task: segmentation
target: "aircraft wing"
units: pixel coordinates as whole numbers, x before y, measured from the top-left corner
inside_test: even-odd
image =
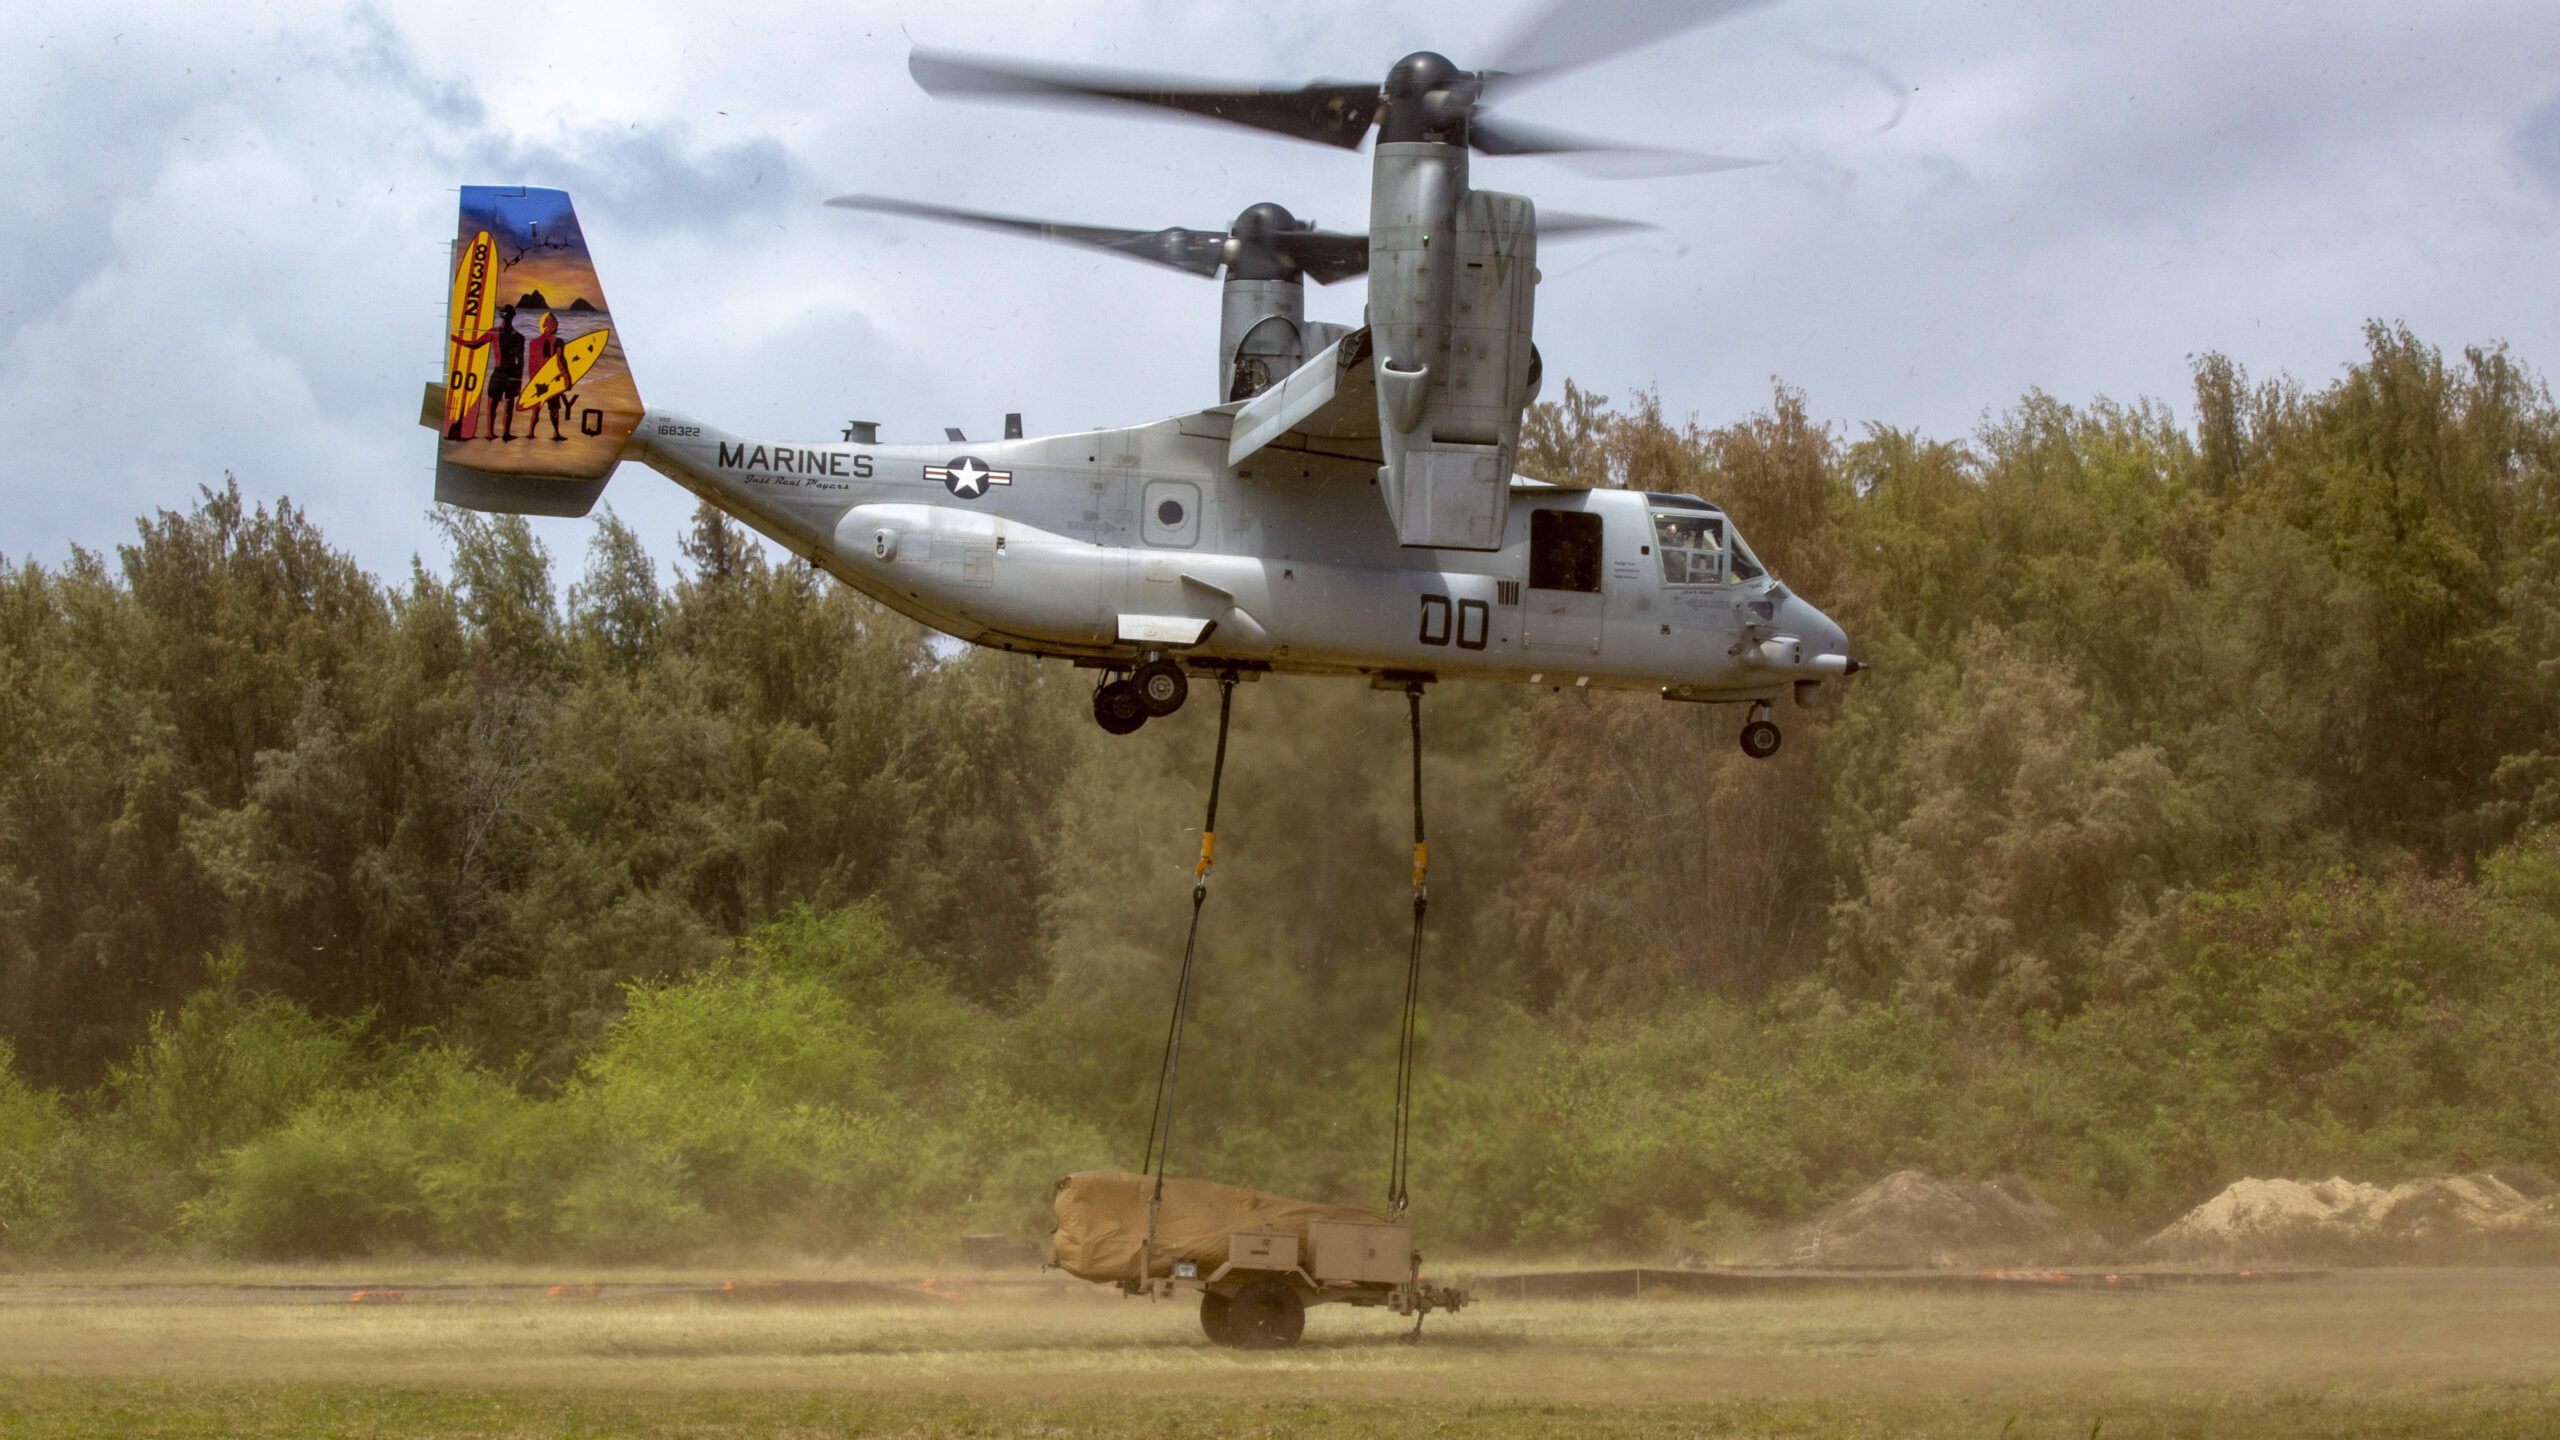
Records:
[[[1228,463],[1231,468],[1251,455],[1293,433],[1315,442],[1335,441],[1376,442],[1380,434],[1369,332],[1365,328],[1353,331],[1307,361],[1284,380],[1253,399],[1234,416]]]

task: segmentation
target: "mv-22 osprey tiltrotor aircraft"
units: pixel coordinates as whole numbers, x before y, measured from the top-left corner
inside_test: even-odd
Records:
[[[1026,438],[1010,420],[1004,440],[884,445],[866,423],[827,443],[757,441],[640,400],[566,193],[475,185],[462,190],[444,384],[430,388],[424,422],[440,429],[436,498],[480,510],[573,516],[589,511],[619,460],[638,459],[879,602],[967,642],[1070,660],[1101,672],[1093,709],[1104,729],[1124,734],[1183,705],[1190,677],[1267,671],[1367,675],[1383,686],[1456,678],[1657,691],[1670,700],[1749,704],[1741,745],[1757,758],[1778,750],[1773,701],[1819,704],[1826,681],[1857,671],[1841,628],[1767,572],[1719,506],[1687,495],[1552,486],[1515,472],[1524,415],[1542,381],[1532,330],[1540,219],[1528,198],[1469,188],[1469,154],[1635,153],[1494,116],[1484,97],[1742,8],[1746,0],[1693,0],[1631,8],[1585,0],[1548,9],[1492,72],[1466,73],[1430,51],[1398,60],[1383,82],[1252,90],[916,52],[910,70],[929,92],[1043,102],[1158,106],[1353,149],[1376,127],[1368,234],[1313,231],[1276,204],[1252,206],[1227,234],[1064,226],[855,195],[838,204],[1042,233],[1208,274],[1225,271],[1216,405],[1147,424]],[[1332,283],[1367,272],[1366,324],[1354,330],[1304,321],[1303,279]]]

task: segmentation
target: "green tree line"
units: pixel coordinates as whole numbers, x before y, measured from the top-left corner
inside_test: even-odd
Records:
[[[2560,1163],[2560,453],[2560,418],[2540,380],[2500,349],[2443,353],[2378,324],[2360,361],[2323,388],[2201,360],[2190,412],[2029,395],[1961,441],[1816,424],[1801,393],[1718,429],[1574,388],[1533,412],[1524,470],[1562,481],[1701,493],[1724,503],[1774,572],[1843,622],[1872,668],[1793,720],[1776,760],[1740,755],[1737,712],[1636,696],[1447,685],[1425,703],[1434,893],[1415,1190],[1425,1227],[1469,1247],[1661,1248],[1789,1219],[1891,1168],[2022,1174],[2102,1227],[2153,1225],[2244,1173]],[[187,1247],[269,1256],[389,1250],[667,1257],[718,1244],[938,1246],[966,1227],[1038,1232],[1048,1179],[1078,1165],[1134,1162],[1182,936],[1215,704],[1114,741],[1083,716],[1091,676],[1058,663],[947,647],[704,510],[679,540],[671,587],[637,535],[605,514],[571,575],[516,520],[439,513],[446,564],[385,582],[334,550],[299,511],[224,487],[105,555],[0,568],[0,1254]],[[1270,678],[1241,686],[1175,1164],[1194,1173],[1357,1201],[1381,1191],[1406,902],[1404,703],[1346,681]]]

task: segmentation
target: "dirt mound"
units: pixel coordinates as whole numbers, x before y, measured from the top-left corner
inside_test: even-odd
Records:
[[[2501,1258],[2516,1262],[2560,1263],[2560,1194],[2550,1194],[2488,1222],[2487,1230],[2491,1248]]]
[[[1987,1182],[1944,1181],[1914,1170],[1894,1173],[1799,1225],[1769,1238],[1742,1258],[1745,1264],[1795,1268],[1965,1268],[2053,1263],[2086,1247],[2085,1238],[2066,1234],[2058,1211],[2013,1176]]]
[[[2540,1200],[2560,1191],[2560,1182],[2555,1182],[2549,1175],[2534,1167],[2519,1165],[2498,1166],[2487,1172],[2517,1191],[2529,1200]]]
[[[2257,1247],[2293,1248],[2320,1238],[2348,1233],[2361,1223],[2361,1217],[2387,1193],[2382,1188],[2337,1178],[2319,1182],[2252,1178],[2237,1181],[2152,1237],[2148,1247],[2165,1255],[2196,1256]]]
[[[2483,1233],[2497,1220],[2528,1207],[2529,1198],[2491,1173],[2432,1177],[2395,1187],[2376,1203],[2367,1222],[2370,1232],[2383,1241],[2422,1244]]]
[[[2319,1182],[2252,1178],[2239,1180],[2151,1238],[2146,1249],[2165,1258],[2239,1263],[2275,1260],[2413,1260],[2472,1261],[2526,1257],[2530,1253],[2560,1247],[2560,1195],[2536,1200],[2527,1191],[2548,1188],[2538,1171],[2430,1176],[2388,1188],[2336,1178]]]

